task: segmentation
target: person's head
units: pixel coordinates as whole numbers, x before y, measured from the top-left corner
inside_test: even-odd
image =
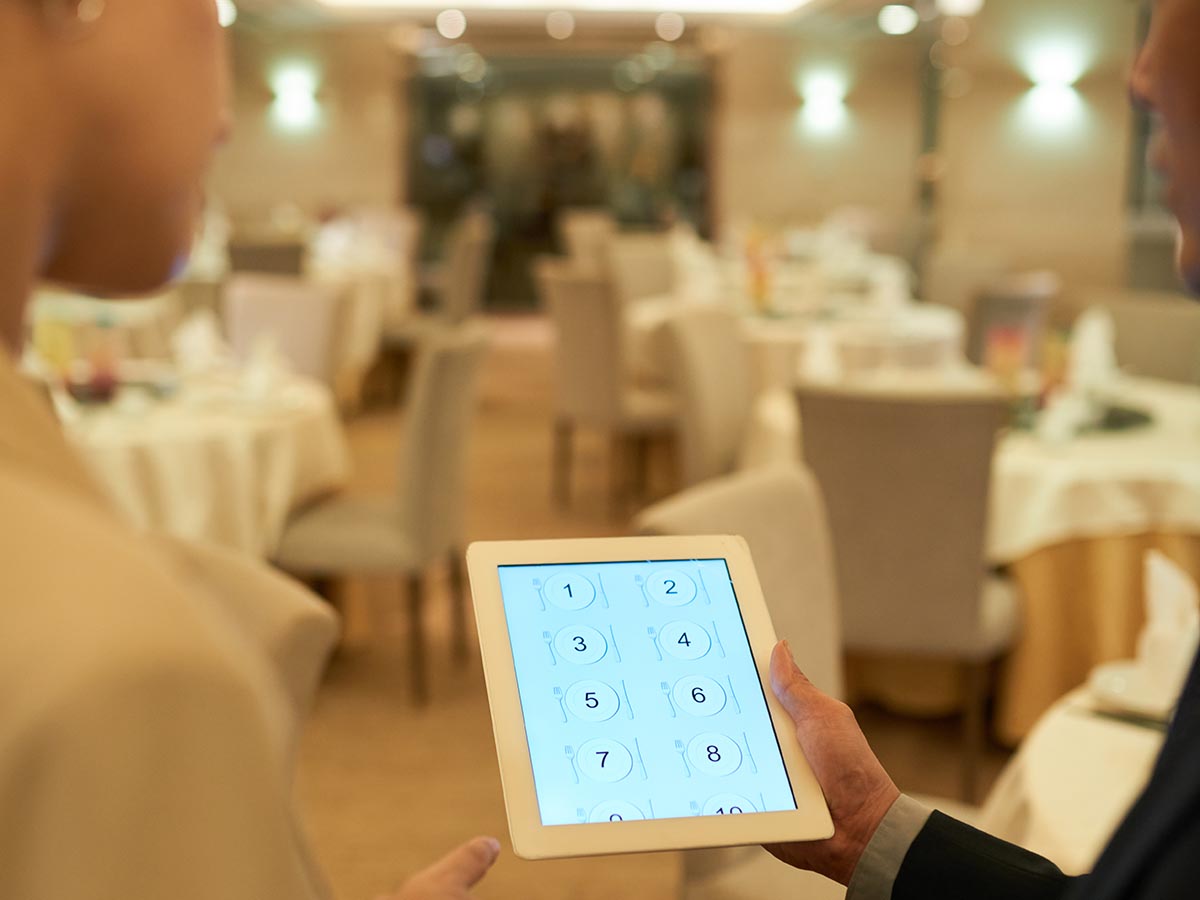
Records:
[[[0,113],[0,142],[6,125],[25,133],[10,133],[7,148],[35,147],[45,158],[26,160],[28,170],[44,180],[45,204],[41,270],[37,275],[102,295],[144,292],[161,285],[186,256],[202,201],[202,183],[212,155],[226,128],[226,60],[215,0],[2,0],[0,55],[8,55],[8,63],[0,62],[0,105],[14,111],[6,121]]]
[[[1200,0],[1156,0],[1150,34],[1133,72],[1131,86],[1135,101],[1155,113],[1161,127],[1152,153],[1154,166],[1165,174],[1169,182],[1168,201],[1181,226],[1180,266],[1183,276],[1192,290],[1200,294],[1200,55],[1197,51],[1197,41],[1200,36]]]

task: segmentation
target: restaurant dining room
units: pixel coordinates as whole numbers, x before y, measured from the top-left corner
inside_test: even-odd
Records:
[[[1200,77],[1200,6],[1183,0],[217,0],[54,0],[0,8],[0,173],[0,233],[31,262],[0,254],[0,419],[0,592],[10,624],[0,647],[0,898],[597,900],[627,893],[676,900],[1192,897],[1200,871],[1200,586],[1200,304]],[[131,274],[165,234],[148,203],[194,126],[210,159],[163,278]],[[49,171],[44,221],[20,179],[27,156]],[[21,116],[22,84],[44,84],[55,114]],[[211,68],[214,113],[188,86]],[[57,149],[22,153],[27,128]],[[143,95],[164,94],[154,128]]]

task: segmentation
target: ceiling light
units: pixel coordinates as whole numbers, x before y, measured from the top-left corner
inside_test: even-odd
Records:
[[[673,12],[663,12],[657,18],[655,24],[655,30],[658,37],[662,40],[668,42],[673,42],[682,37],[686,27],[684,19],[680,14]]]
[[[913,7],[902,4],[890,4],[883,7],[880,11],[878,17],[879,28],[887,35],[906,35],[914,31],[918,25],[920,18],[917,12]]]
[[[436,27],[439,34],[447,40],[455,40],[463,36],[467,27],[466,15],[460,9],[446,9],[439,13],[436,19]]]
[[[984,0],[937,0],[937,8],[940,13],[947,16],[969,17],[978,14],[984,6]]]
[[[575,19],[571,13],[563,10],[557,10],[548,14],[546,18],[546,30],[550,37],[556,40],[565,40],[571,37],[575,30]]]
[[[233,0],[216,0],[218,15],[218,19],[221,26],[227,28],[231,26],[236,22],[238,15],[238,10]]]

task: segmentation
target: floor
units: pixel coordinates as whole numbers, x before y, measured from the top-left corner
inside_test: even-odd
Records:
[[[432,704],[419,711],[410,704],[404,622],[398,584],[350,582],[344,589],[345,636],[320,692],[302,746],[298,780],[299,800],[316,852],[339,898],[365,900],[386,891],[457,843],[477,834],[493,834],[506,844],[507,830],[482,673],[476,655],[465,668],[450,663],[444,574],[434,574]],[[535,317],[494,319],[494,344],[483,374],[480,407],[470,452],[467,527],[469,539],[621,535],[626,523],[612,517],[605,497],[607,446],[599,436],[584,436],[577,444],[575,493],[569,510],[556,509],[549,496],[550,425],[553,365],[548,325]],[[475,894],[480,897],[531,900],[608,900],[633,888],[645,897],[670,898],[679,891],[679,861],[676,854],[527,863],[507,852]],[[914,722],[871,708],[859,710],[861,724],[879,756],[904,791],[954,797],[958,787],[957,726],[954,721]],[[368,413],[353,419],[348,428],[355,463],[354,492],[390,491],[401,427],[396,413]],[[995,778],[1007,755],[994,749],[985,761],[985,785]]]

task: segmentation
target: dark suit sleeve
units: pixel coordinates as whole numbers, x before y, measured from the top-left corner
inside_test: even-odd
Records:
[[[1051,862],[1019,847],[988,835],[935,810],[912,844],[901,865],[892,892],[892,900],[1035,900],[1061,900],[1072,887],[1078,887],[1079,879],[1068,878]]]

